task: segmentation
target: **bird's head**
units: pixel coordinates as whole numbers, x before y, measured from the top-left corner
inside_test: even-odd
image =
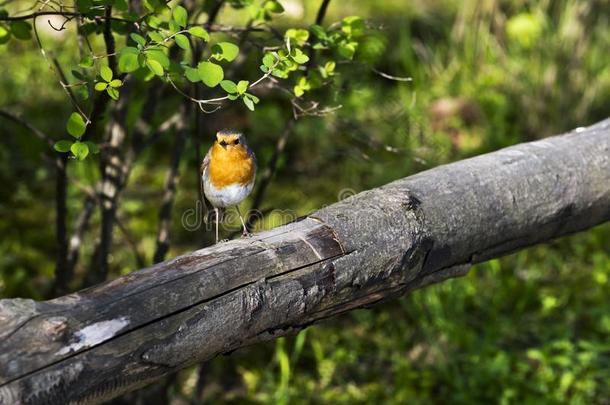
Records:
[[[229,151],[237,149],[240,150],[246,147],[246,141],[245,136],[241,133],[237,131],[231,130],[220,130],[216,135],[216,143],[225,150]]]

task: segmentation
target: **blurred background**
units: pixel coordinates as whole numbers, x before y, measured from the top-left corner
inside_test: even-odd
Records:
[[[338,66],[334,87],[320,90],[315,96],[334,112],[298,118],[293,128],[291,102],[277,92],[259,91],[260,103],[252,113],[236,102],[201,118],[199,131],[188,139],[178,166],[179,180],[171,217],[169,258],[213,243],[212,232],[185,230],[181,215],[194,207],[198,197],[198,162],[221,127],[243,129],[258,157],[261,176],[269,161],[277,156],[277,167],[259,208],[270,215],[255,223],[255,231],[277,226],[284,220],[277,210],[294,210],[299,216],[336,201],[345,190],[363,191],[441,164],[590,125],[610,116],[610,1],[544,0],[464,0],[330,1],[324,24],[352,15],[365,17],[368,29],[352,63]],[[610,404],[610,223],[592,230],[475,266],[466,277],[431,286],[373,309],[359,310],[311,327],[295,336],[244,349],[181,372],[145,391],[115,401],[134,404],[152,395],[157,403],[188,404],[213,403],[539,403]],[[53,169],[39,156],[49,148],[23,127],[0,117],[0,297],[52,298],[56,255]],[[176,133],[172,129],[161,134],[135,161],[121,200],[109,262],[110,279],[153,263],[164,187]],[[11,41],[0,46],[0,108],[18,115],[59,140],[72,107],[34,41]],[[98,157],[68,165],[68,225],[77,225],[87,191],[99,180]],[[316,16],[319,1],[279,0],[286,11],[273,22],[277,29],[311,24]],[[41,30],[46,49],[68,66],[79,58],[71,28],[65,31]],[[71,289],[78,290],[86,277],[98,232],[85,232]],[[180,108],[182,98],[170,90],[159,108],[157,124]],[[243,23],[241,11],[224,6],[217,21]],[[254,56],[240,67],[240,75],[256,79],[260,62]],[[99,227],[99,210],[92,211],[90,229]],[[275,156],[276,143],[284,135],[286,147]],[[19,0],[10,4],[13,10],[31,3]],[[386,76],[411,77],[411,81],[389,80]],[[144,104],[142,93],[130,102]],[[250,208],[252,197],[241,206]]]

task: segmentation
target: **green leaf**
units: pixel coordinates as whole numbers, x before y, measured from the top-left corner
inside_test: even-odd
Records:
[[[75,69],[71,69],[71,72],[74,77],[78,80],[82,81],[86,81],[89,79],[79,71]]]
[[[98,154],[100,150],[97,144],[93,143],[94,142],[86,141],[88,142],[84,142],[88,147],[89,148],[89,152],[94,154]]]
[[[82,116],[78,112],[73,112],[70,116],[67,123],[66,128],[69,134],[78,139],[83,135],[86,129],[86,124]]]
[[[309,57],[305,54],[303,53],[301,49],[297,48],[294,48],[293,53],[292,52],[291,57],[296,63],[301,64],[307,63],[309,61]]]
[[[270,0],[265,3],[264,8],[269,11],[275,13],[280,13],[284,12],[284,8],[283,7],[278,1],[274,0]]]
[[[162,23],[161,21],[156,15],[152,14],[146,18],[146,22],[149,27],[156,29],[158,29]]]
[[[104,91],[108,87],[108,83],[104,82],[97,82],[94,87],[95,90],[98,91]]]
[[[180,27],[181,28],[177,22],[173,20],[170,20],[168,24],[170,33],[173,34],[180,31]]]
[[[218,60],[218,61],[225,60],[229,62],[233,61],[237,56],[239,52],[239,47],[233,43],[227,42],[219,42],[212,47],[212,57]]]
[[[102,66],[100,70],[100,74],[101,78],[107,82],[109,82],[112,80],[113,74],[112,70],[107,66]]]
[[[12,21],[10,25],[11,31],[14,37],[21,40],[28,40],[31,38],[31,34],[32,26],[28,22],[21,20],[16,21]]]
[[[173,13],[173,17],[176,22],[176,23],[180,25],[180,27],[186,27],[188,18],[188,14],[186,9],[179,5],[174,8]]]
[[[285,36],[286,38],[290,38],[293,42],[300,46],[303,46],[307,41],[309,37],[309,33],[307,30],[301,29],[297,29],[291,28],[286,31]]]
[[[191,82],[195,83],[201,81],[198,70],[189,66],[185,66],[184,69],[186,78]]]
[[[140,35],[136,33],[131,33],[130,36],[131,39],[138,44],[142,46],[145,46],[146,44],[146,39]]]
[[[118,67],[121,72],[127,73],[132,72],[136,70],[140,67],[138,60],[139,51],[135,48],[131,47],[126,47],[121,50],[119,54]]]
[[[342,26],[341,30],[346,33],[348,38],[360,36],[364,34],[365,25],[364,21],[361,17],[355,16],[347,16],[342,21]]]
[[[161,48],[153,48],[146,51],[147,60],[148,59],[153,59],[159,63],[164,69],[169,69],[170,65],[170,60]]]
[[[107,93],[112,99],[117,100],[118,100],[119,96],[119,90],[116,88],[111,87],[107,87],[106,92],[107,90]]]
[[[89,153],[89,148],[86,143],[76,142],[71,145],[70,149],[73,154],[77,159],[82,161],[86,158]]]
[[[185,50],[189,50],[190,48],[190,44],[188,38],[183,34],[176,34],[174,38],[177,45],[181,48]]]
[[[163,76],[164,74],[164,70],[162,65],[156,60],[151,58],[147,58],[145,63],[149,70],[158,76]]]
[[[249,98],[256,104],[258,104],[260,100],[259,98],[254,95],[249,93],[245,93],[244,96],[244,97]]]
[[[10,39],[10,35],[11,35],[7,28],[1,25],[0,26],[0,45],[7,43]]]
[[[116,88],[121,87],[122,85],[122,81],[118,79],[113,79],[109,84],[111,87]]]
[[[325,40],[329,38],[325,30],[322,26],[314,24],[310,26],[310,30],[312,34],[321,40]]]
[[[192,35],[196,37],[200,38],[207,42],[208,40],[209,42],[210,37],[209,33],[203,28],[198,26],[193,27],[189,28],[188,32]]]
[[[246,106],[249,110],[254,111],[254,103],[252,99],[248,97],[243,97],[243,101]]]
[[[232,94],[233,93],[238,93],[238,87],[233,81],[229,80],[224,80],[219,83],[223,90],[224,90],[228,93]]]
[[[237,85],[237,91],[240,95],[241,94],[245,93],[248,88],[249,82],[247,81],[239,81]]]
[[[54,144],[54,148],[56,151],[64,153],[70,151],[70,148],[73,143],[72,141],[66,140],[60,140]]]
[[[76,4],[78,9],[81,13],[86,13],[90,11],[90,9],[93,5],[93,4],[92,0],[76,0]]]
[[[164,42],[164,37],[159,32],[155,31],[152,31],[148,33],[149,38],[153,41],[157,43],[161,43]]]
[[[230,94],[227,96],[229,100],[233,100],[232,101],[237,99],[240,98],[240,95],[236,93],[232,93],[234,94]]]
[[[355,53],[358,43],[356,42],[343,42],[339,44],[338,51],[340,55],[347,59],[352,59]]]
[[[90,68],[94,66],[93,56],[88,55],[84,57],[83,57],[79,63],[78,66],[84,68]]]
[[[277,61],[278,60],[276,56],[275,55],[271,53],[267,53],[263,58],[263,65],[267,67],[267,68],[271,68]]]
[[[210,87],[214,87],[218,85],[222,81],[224,77],[224,72],[221,66],[210,62],[204,61],[205,62],[200,62],[197,68],[201,79],[206,86]]]
[[[124,12],[128,10],[128,6],[126,0],[113,0],[111,4],[118,10],[122,12]]]

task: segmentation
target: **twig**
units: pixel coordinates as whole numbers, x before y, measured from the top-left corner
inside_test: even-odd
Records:
[[[31,19],[34,20],[39,17],[46,16],[62,16],[68,18],[82,17],[91,19],[88,15],[78,12],[56,11],[40,11],[32,13],[19,16],[0,16],[0,21],[12,21],[27,20]],[[114,21],[127,23],[131,24],[135,24],[135,22],[130,20],[125,19],[106,15],[105,17],[97,16],[96,15],[95,19],[109,20]],[[140,21],[147,16],[144,16],[137,20]]]
[[[221,107],[222,101],[229,99],[229,95],[221,97],[208,99],[198,99],[191,96],[186,93],[179,88],[171,78],[168,74],[167,79],[174,89],[183,96],[187,98],[198,105],[201,111],[205,113],[209,113],[217,111]],[[249,85],[247,89],[252,89],[258,85],[272,74],[273,70],[279,62],[278,58],[275,63],[267,72],[254,82]],[[214,110],[210,111],[204,109],[202,105],[215,105],[217,106]]]
[[[31,124],[22,118],[16,115],[5,110],[0,109],[0,116],[12,121],[26,128],[32,132],[35,136],[52,148],[54,143],[51,137],[47,134],[41,130]]]
[[[116,215],[115,219],[117,226],[123,235],[126,241],[131,248],[132,251],[136,260],[137,265],[140,267],[145,267],[145,261],[144,257],[140,252],[136,243],[133,237],[118,215]]]
[[[70,89],[66,87],[67,81],[59,64],[50,61],[43,46],[39,35],[35,18],[34,16],[33,27],[34,35],[38,46],[41,53],[50,66],[53,67],[57,74],[60,78],[60,83],[62,87],[69,97],[74,106],[88,124],[90,121],[88,116],[83,112],[78,103],[76,99]]]
[[[88,123],[90,123],[88,116],[83,112],[79,105],[78,101],[76,97],[72,91],[72,86],[67,83],[69,83],[66,76],[57,59],[54,56],[51,60],[56,72],[60,79],[60,84],[70,99],[75,108],[76,108],[86,121]],[[43,46],[40,44],[41,48]]]
[[[393,76],[384,72],[380,71],[373,67],[373,68],[370,69],[375,73],[379,75],[384,78],[395,81],[407,82],[411,82],[413,78],[409,77],[401,77]]]

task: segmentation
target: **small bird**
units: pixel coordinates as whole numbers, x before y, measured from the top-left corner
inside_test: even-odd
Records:
[[[249,147],[243,134],[239,132],[227,129],[219,131],[216,135],[216,139],[204,158],[201,168],[201,175],[203,191],[205,196],[213,206],[216,217],[216,242],[218,244],[220,211],[226,207],[235,206],[239,215],[243,228],[243,236],[249,236],[247,228],[238,206],[251,192],[254,186],[257,167],[255,154]]]

